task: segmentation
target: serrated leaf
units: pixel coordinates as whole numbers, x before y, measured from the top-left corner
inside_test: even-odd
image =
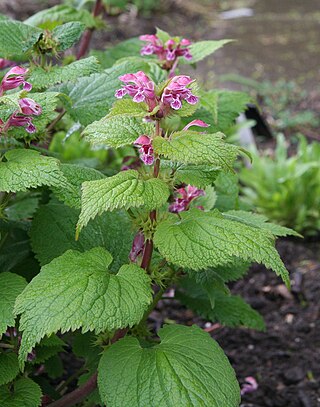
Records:
[[[105,116],[115,100],[114,94],[117,89],[121,87],[122,84],[118,78],[122,75],[129,72],[134,72],[142,70],[148,74],[148,64],[144,62],[125,62],[106,70],[102,73],[94,74],[89,77],[80,78],[74,86],[67,85],[60,87],[61,91],[69,96],[72,102],[71,106],[67,107],[69,113],[75,121],[77,121],[86,126],[92,122],[100,119]]]
[[[123,265],[116,275],[108,272],[108,268],[112,261],[112,255],[103,248],[97,247],[84,253],[73,250],[69,250],[42,268],[40,273],[32,280],[16,301],[15,312],[20,315],[20,328],[23,332],[19,356],[19,362],[23,365],[28,353],[44,336],[60,331],[64,332],[81,328],[82,332],[91,331],[98,333],[132,326],[140,321],[145,311],[152,299],[151,290],[151,281],[143,269],[134,264]]]
[[[80,38],[82,34],[86,27],[83,23],[77,21],[73,21],[58,26],[52,30],[52,35],[58,43],[57,50],[60,51],[64,51],[73,46]]]
[[[276,236],[286,236],[293,235],[291,236],[303,237],[293,230],[273,223],[268,223],[268,218],[263,215],[255,214],[250,212],[238,210],[231,210],[223,214],[228,219],[235,220],[238,222],[242,222],[253,227],[257,227],[258,228],[267,230]]]
[[[40,207],[33,220],[30,234],[32,247],[41,265],[45,265],[55,258],[63,254],[66,250],[71,249],[77,250],[83,252],[98,246],[105,247],[112,255],[114,260],[110,268],[111,271],[116,272],[120,266],[128,261],[128,256],[131,249],[134,236],[131,229],[131,222],[126,213],[118,212],[107,212],[89,223],[82,232],[77,242],[75,239],[75,232],[77,221],[79,217],[79,211],[58,203],[50,203],[47,205]]]
[[[12,273],[6,272],[2,272],[0,275],[0,337],[6,330],[8,326],[10,327],[15,326],[15,320],[13,312],[14,305],[16,298],[23,290],[27,284],[24,278],[18,275]]]
[[[25,191],[29,188],[35,188],[43,185],[52,186],[63,186],[67,182],[60,169],[59,161],[51,157],[42,156],[39,152],[29,149],[15,149],[7,152],[4,156],[7,161],[0,162],[0,191],[12,192]]]
[[[112,117],[106,117],[87,126],[83,133],[86,140],[95,146],[106,146],[116,148],[129,144],[132,144],[141,134],[152,134],[154,131],[154,125],[151,123],[143,123],[141,119],[124,115],[119,115]]]
[[[41,404],[41,398],[42,394],[41,389],[39,385],[29,378],[21,378],[14,383],[13,390],[11,390],[6,386],[0,386],[0,398],[3,407],[39,407]]]
[[[225,282],[233,281],[237,280],[245,275],[249,268],[251,263],[234,257],[230,263],[229,263],[204,270],[196,271],[189,270],[188,274],[194,278],[197,283],[202,284],[210,284],[211,282],[216,280],[217,276]]]
[[[84,9],[77,9],[70,6],[63,4],[61,4],[38,12],[34,14],[23,22],[26,24],[34,26],[38,26],[45,29],[52,28],[57,25],[60,25],[69,22],[74,21],[78,21],[86,25],[87,28],[93,28],[97,27],[97,21],[89,11]]]
[[[187,64],[191,64],[196,63],[202,60],[224,46],[226,44],[231,42],[232,40],[226,39],[228,40],[212,40],[202,41],[194,43],[189,47],[188,47],[192,56],[192,59],[187,61],[188,60],[181,59],[181,63]]]
[[[100,66],[98,60],[93,57],[89,57],[74,62],[68,65],[64,66],[53,66],[46,70],[38,66],[33,68],[30,75],[28,79],[33,85],[33,89],[39,89],[46,88],[53,85],[65,82],[76,82],[81,77],[85,77],[100,70]]]
[[[134,102],[132,99],[122,99],[114,102],[111,109],[106,118],[110,118],[114,116],[123,116],[142,117],[146,116],[148,113],[148,108],[147,104],[143,102],[139,103]]]
[[[66,179],[68,183],[65,187],[55,188],[53,187],[52,189],[55,195],[58,199],[66,204],[71,207],[75,208],[80,209],[81,205],[81,186],[83,182],[88,181],[96,180],[105,178],[105,176],[100,172],[92,168],[82,166],[73,164],[61,164],[60,169]]]
[[[210,296],[208,294],[205,289],[196,284],[194,280],[190,279],[186,279],[182,283],[183,291],[180,290],[176,292],[176,298],[183,304],[204,318],[212,322],[218,322],[224,325],[232,327],[243,326],[261,331],[265,330],[265,325],[263,319],[260,314],[256,311],[239,296],[235,296],[224,292],[215,287],[211,287]],[[214,305],[212,308],[212,301]]]
[[[203,188],[208,185],[212,185],[219,174],[219,171],[214,168],[207,165],[180,165],[175,173],[175,180],[181,183],[189,184],[195,186],[199,188]]]
[[[22,61],[26,60],[26,51],[32,47],[38,40],[43,32],[40,28],[33,27],[18,21],[7,20],[5,21],[1,21],[0,28],[0,54],[2,58],[13,60]],[[31,44],[30,42],[30,38],[32,38]]]
[[[8,205],[5,209],[4,212],[8,220],[13,221],[18,221],[25,220],[29,218],[32,218],[37,209],[39,205],[39,201],[41,196],[38,192],[29,192],[25,193],[17,193],[12,201],[9,201]]]
[[[149,210],[159,208],[168,200],[170,192],[167,184],[159,178],[153,178],[145,180],[141,179],[138,172],[134,170],[127,170],[119,173],[114,176],[101,180],[88,182],[84,182],[82,186],[81,211],[77,227],[78,233],[92,219],[106,211],[111,211],[117,209],[127,209],[131,207],[139,207],[144,206],[144,208]]]
[[[162,42],[164,44],[169,40],[173,37],[167,32],[163,30],[158,27],[156,27],[156,35]]]
[[[132,337],[127,337],[117,342],[104,352],[99,365],[98,374],[98,387],[103,402],[113,407],[133,406],[146,407],[152,406],[163,407],[191,406],[236,407],[240,404],[240,396],[239,387],[233,370],[228,360],[219,346],[209,335],[196,326],[190,327],[173,325],[166,326],[158,332],[162,342],[154,347],[142,348],[137,339]]]
[[[19,367],[18,358],[15,352],[7,352],[5,353],[0,353],[0,385],[3,385],[8,383],[15,379],[19,372]]]
[[[239,148],[237,146],[225,143],[223,139],[224,135],[222,133],[208,134],[202,134],[195,131],[183,131],[173,133],[171,140],[160,137],[156,137],[153,141],[153,146],[156,153],[165,157],[173,161],[177,161],[186,164],[210,164],[216,168],[214,169],[222,169],[232,171],[233,164],[239,152]]]
[[[288,273],[275,248],[273,236],[269,231],[263,230],[238,222],[227,219],[217,212],[205,212],[195,209],[189,211],[180,213],[181,218],[173,214],[166,220],[159,223],[154,238],[155,245],[163,256],[170,262],[182,267],[198,270],[230,263],[233,255],[244,260],[259,262],[275,271],[289,287],[290,283]]]

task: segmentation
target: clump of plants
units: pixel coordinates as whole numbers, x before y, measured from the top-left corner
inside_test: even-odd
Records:
[[[199,326],[165,325],[157,333],[148,318],[166,291],[174,286],[177,299],[207,319],[228,325],[264,329],[262,317],[239,297],[231,294],[227,283],[242,278],[252,261],[262,263],[273,270],[289,285],[289,275],[274,246],[276,237],[295,232],[270,223],[264,217],[240,210],[237,181],[233,170],[234,162],[246,152],[236,145],[226,143],[223,131],[232,125],[235,117],[245,108],[247,97],[241,93],[201,89],[196,79],[183,73],[183,64],[195,63],[210,55],[228,41],[203,41],[196,43],[169,34],[158,29],[155,35],[143,35],[140,55],[125,57],[121,44],[111,52],[116,63],[104,69],[95,56],[78,59],[64,58],[64,53],[92,29],[88,14],[74,14],[75,21],[64,22],[62,17],[49,10],[24,23],[2,18],[0,29],[0,52],[6,66],[1,84],[0,111],[1,158],[0,163],[1,216],[0,293],[0,398],[2,405],[20,407],[89,405],[128,406],[213,406],[234,407],[240,404],[240,390],[234,371],[219,345]],[[107,150],[109,156],[93,161],[86,156],[65,162],[57,144],[64,132],[67,140],[81,130],[83,139],[97,150]],[[65,351],[84,362],[80,369],[68,376],[60,355]],[[115,58],[120,48],[121,59]]]
[[[253,164],[248,168],[243,168],[240,173],[240,179],[243,185],[242,192],[244,202],[256,208],[258,212],[266,216],[273,221],[291,228],[306,236],[313,236],[319,234],[320,228],[320,145],[316,142],[308,144],[307,140],[301,136],[298,143],[296,153],[289,158],[287,142],[281,134],[277,140],[277,146],[273,155],[268,152],[261,153],[257,151],[253,152]]]

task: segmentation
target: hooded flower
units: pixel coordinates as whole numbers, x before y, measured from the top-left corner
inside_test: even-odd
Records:
[[[42,113],[42,109],[40,105],[36,103],[33,99],[27,98],[23,98],[19,100],[19,104],[21,109],[21,112],[25,115],[35,115],[37,116],[41,114]]]
[[[116,91],[115,96],[116,98],[121,99],[127,94],[132,97],[134,102],[140,103],[141,102],[146,102],[148,105],[151,112],[157,104],[156,96],[154,90],[155,87],[153,83],[144,72],[140,71],[134,74],[130,73],[119,77],[120,80],[126,84]]]
[[[196,198],[200,196],[204,196],[205,192],[202,190],[190,185],[186,186],[188,187],[178,189],[176,192],[177,196],[174,201],[169,207],[169,211],[173,213],[177,213],[188,210],[191,202]]]
[[[28,133],[32,133],[36,132],[36,128],[32,122],[32,117],[22,115],[15,111],[9,119],[5,127],[6,127],[7,130],[9,127],[25,127],[25,129]]]
[[[129,256],[130,261],[132,262],[136,262],[137,258],[142,254],[145,246],[145,241],[143,233],[139,231],[135,236],[133,242],[131,250]]]
[[[29,83],[25,81],[25,75],[27,74],[28,70],[28,69],[18,66],[14,66],[16,67],[11,68],[4,77],[1,83],[0,88],[0,95],[2,95],[4,91],[10,90],[18,87],[23,84],[23,90],[29,91],[32,89],[32,85]]]
[[[147,165],[152,165],[154,161],[154,151],[152,145],[151,140],[148,136],[144,135],[140,135],[137,140],[135,140],[134,144],[140,146],[140,147],[139,151],[141,160]]]
[[[177,110],[182,107],[182,101],[185,100],[188,104],[195,105],[198,101],[198,97],[194,95],[188,87],[188,86],[194,82],[189,76],[181,75],[172,78],[169,83],[165,88],[163,92],[161,97],[161,101],[166,105],[170,105],[171,109]]]
[[[192,56],[188,47],[192,44],[188,39],[170,38],[167,42],[163,43],[161,39],[156,35],[143,35],[138,38],[148,44],[142,47],[140,53],[142,56],[147,55],[157,55],[158,59],[166,64],[165,68],[170,68],[175,60],[179,57],[183,57],[188,60],[192,60]]]
[[[210,125],[201,120],[197,119],[195,120],[194,120],[187,124],[183,129],[183,130],[187,130],[191,127],[193,126],[204,127],[209,127]]]

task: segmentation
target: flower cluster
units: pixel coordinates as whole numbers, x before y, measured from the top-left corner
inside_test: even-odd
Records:
[[[189,47],[192,43],[187,39],[171,38],[164,43],[157,35],[143,35],[138,38],[142,41],[146,42],[146,45],[142,47],[140,52],[142,56],[149,55],[157,55],[158,59],[164,63],[164,69],[170,69],[177,58],[183,57],[187,60],[191,60],[192,58]]]
[[[141,160],[147,165],[152,165],[154,161],[154,151],[152,145],[151,138],[145,135],[142,135],[138,137],[138,139],[134,142],[134,146],[135,145],[141,146],[140,147],[139,151]]]
[[[144,72],[140,71],[134,74],[126,74],[118,78],[126,84],[116,91],[115,96],[116,98],[120,99],[127,95],[131,96],[134,102],[138,103],[143,102],[147,103],[150,112],[152,112],[158,105],[163,117],[170,106],[173,110],[179,110],[182,106],[182,101],[185,100],[188,104],[195,105],[198,101],[198,97],[194,95],[189,87],[194,81],[189,76],[183,75],[176,76],[171,79],[158,97],[155,92],[155,85]]]
[[[37,116],[42,113],[42,109],[40,105],[36,103],[33,99],[27,98],[23,98],[19,100],[20,110],[15,111],[5,123],[0,119],[0,133],[3,132],[5,133],[10,127],[25,127],[25,130],[29,133],[34,133],[36,130],[36,128],[32,122],[32,116]]]
[[[185,188],[181,188],[176,191],[177,196],[174,201],[169,207],[169,211],[173,213],[177,213],[188,210],[192,201],[196,198],[200,196],[204,196],[205,192],[202,190],[188,184]],[[199,209],[203,209],[202,207],[198,207]]]
[[[40,105],[36,103],[33,99],[29,98],[23,98],[18,101],[20,109],[15,111],[9,118],[5,123],[0,118],[0,133],[3,132],[4,133],[11,127],[24,127],[28,133],[34,133],[36,130],[36,128],[32,122],[33,118],[32,116],[38,116],[42,113],[42,109]],[[17,88],[22,85],[25,91],[29,91],[32,89],[32,85],[24,79],[29,69],[22,68],[24,67],[15,66],[7,72],[2,81],[0,85],[0,97],[6,91]]]

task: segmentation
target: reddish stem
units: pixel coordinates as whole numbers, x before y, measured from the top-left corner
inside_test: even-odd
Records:
[[[91,39],[94,29],[95,28],[91,28],[86,30],[81,39],[80,45],[77,54],[77,58],[78,60],[82,58],[87,52]],[[94,17],[97,17],[101,12],[103,8],[103,5],[102,0],[96,0],[92,13]]]

